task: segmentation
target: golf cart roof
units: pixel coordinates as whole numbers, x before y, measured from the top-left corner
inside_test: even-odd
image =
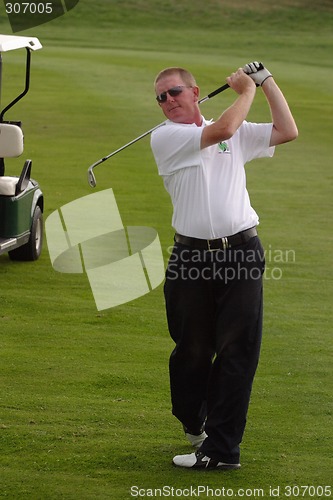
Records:
[[[4,52],[21,48],[26,48],[30,49],[34,51],[38,50],[42,48],[42,46],[37,37],[32,37],[18,36],[10,35],[6,35],[0,34],[0,52]]]

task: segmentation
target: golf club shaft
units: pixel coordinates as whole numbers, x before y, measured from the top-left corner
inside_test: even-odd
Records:
[[[99,164],[105,161],[121,151],[140,140],[150,134],[155,130],[165,124],[164,123],[164,122],[156,126],[139,136],[123,146],[119,148],[113,152],[97,161],[96,163],[91,166],[93,168]]]
[[[88,170],[88,181],[91,187],[96,187],[96,179],[93,170],[96,166],[102,163],[116,154],[150,134],[157,129],[166,124],[163,122],[158,125],[152,128],[123,146],[106,156],[102,158],[90,166]],[[198,101],[199,104],[203,103],[211,98],[229,88],[229,84],[224,84],[224,85],[215,90],[203,98]]]
[[[229,88],[229,86],[228,84],[224,84],[224,85],[220,87],[206,96],[198,101],[199,103],[200,104],[208,100],[218,94],[222,92],[228,88]]]
[[[139,136],[123,146],[103,158],[94,164],[95,166],[100,163],[105,161],[124,149],[140,140],[150,134],[158,128],[159,128],[165,124],[165,122],[162,122],[162,123],[156,126]],[[200,104],[206,101],[225,90],[230,86],[226,84],[225,84],[198,101],[199,105]]]

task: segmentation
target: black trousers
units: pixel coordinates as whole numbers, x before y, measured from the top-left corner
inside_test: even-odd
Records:
[[[259,359],[262,331],[262,275],[264,271],[264,252],[258,237],[253,237],[247,243],[230,249],[213,251],[194,249],[176,242],[169,260],[164,288],[168,323],[170,334],[176,345],[170,357],[170,383],[173,414],[191,431],[198,432],[205,421],[205,429],[208,436],[200,449],[208,456],[229,463],[239,463],[240,445],[243,436],[253,380]]]

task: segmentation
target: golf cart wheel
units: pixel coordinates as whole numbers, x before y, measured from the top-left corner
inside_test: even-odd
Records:
[[[30,238],[26,244],[16,249],[9,252],[9,256],[11,260],[20,261],[35,261],[40,257],[42,249],[43,239],[43,215],[40,207],[36,206],[33,217],[32,221]]]

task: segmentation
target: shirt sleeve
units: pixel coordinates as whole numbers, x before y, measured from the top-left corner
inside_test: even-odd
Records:
[[[199,127],[194,124],[179,124],[172,122],[166,122],[165,126],[159,128],[151,134],[151,146],[160,175],[171,175],[178,170],[194,166],[200,164],[200,146],[201,136],[203,128]]]
[[[273,124],[271,123],[253,123],[244,121],[239,130],[240,145],[246,145],[246,149],[243,149],[243,154],[244,164],[256,158],[271,157],[274,155],[275,147],[269,147]]]

